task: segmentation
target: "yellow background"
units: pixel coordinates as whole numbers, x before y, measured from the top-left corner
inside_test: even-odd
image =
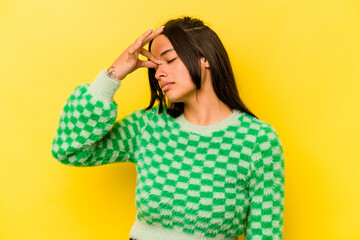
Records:
[[[113,164],[90,168],[79,168],[62,165],[52,157],[50,149],[62,108],[73,89],[81,83],[91,83],[102,68],[109,67],[125,48],[150,27],[158,28],[169,18],[188,15],[201,18],[218,33],[228,51],[237,79],[240,94],[245,103],[259,118],[273,124],[283,143],[286,170],[285,191],[284,240],[322,239],[351,240],[360,239],[360,183],[359,179],[360,159],[360,83],[360,4],[358,0],[302,0],[196,1],[192,0],[178,1],[93,1],[13,0],[0,2],[0,145],[0,240],[35,239],[128,239],[130,229],[135,219],[135,199],[136,169],[131,163]],[[119,106],[118,119],[141,107],[148,106],[150,95],[146,69],[140,69],[127,77],[114,97]]]

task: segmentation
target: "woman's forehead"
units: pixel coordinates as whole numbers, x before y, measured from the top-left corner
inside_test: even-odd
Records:
[[[167,50],[172,49],[173,49],[173,47],[171,43],[167,37],[164,35],[162,34],[153,39],[153,41],[151,47],[151,53],[155,54],[156,55],[160,56],[161,53]]]

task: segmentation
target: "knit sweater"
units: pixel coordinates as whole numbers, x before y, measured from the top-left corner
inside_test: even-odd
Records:
[[[207,126],[201,126],[190,123],[184,115],[174,118],[167,114],[165,108],[162,114],[158,113],[159,105],[149,110],[142,108],[132,112],[120,120],[116,121],[118,107],[113,97],[121,82],[108,77],[104,68],[91,84],[82,84],[76,87],[62,109],[58,126],[51,148],[52,155],[63,164],[80,167],[101,165],[119,162],[130,162],[136,164],[137,178],[135,196],[136,220],[131,229],[130,236],[138,240],[189,240],[212,239],[216,240],[233,239],[245,232],[245,239],[282,239],[283,228],[284,188],[285,179],[283,150],[280,139],[272,125],[239,110],[234,109],[232,114],[221,122]]]

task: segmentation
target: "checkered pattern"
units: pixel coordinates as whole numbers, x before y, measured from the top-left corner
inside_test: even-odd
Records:
[[[132,115],[119,121],[114,124],[117,114],[117,105],[115,102],[109,103],[96,99],[86,92],[88,85],[84,84],[76,88],[72,93],[61,113],[59,125],[52,144],[52,153],[54,157],[64,164],[75,166],[94,166],[123,161],[124,162],[134,162],[134,154],[137,140],[137,136],[139,136],[139,130],[145,123],[144,110],[138,110]]]
[[[259,133],[257,137],[257,143],[251,155],[249,186],[249,194],[250,204],[249,213],[247,217],[247,226],[245,235],[245,239],[282,239],[283,227],[284,195],[284,184],[285,180],[284,163],[284,156],[281,142],[273,127],[269,124],[266,123],[262,130]]]
[[[74,166],[93,166],[119,162],[133,162],[137,168],[137,181],[135,199],[138,219],[147,224],[189,234],[202,239],[224,239],[244,233],[246,240],[259,239],[282,239],[284,200],[284,159],[282,145],[276,131],[270,124],[243,113],[236,122],[221,130],[204,135],[187,131],[171,117],[166,114],[157,114],[158,106],[150,110],[138,109],[116,123],[117,107],[116,102],[108,102],[97,99],[87,92],[88,84],[83,84],[75,89],[62,111],[58,128],[52,144],[52,155],[62,163]]]

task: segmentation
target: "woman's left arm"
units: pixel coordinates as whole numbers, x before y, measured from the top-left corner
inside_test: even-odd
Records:
[[[251,156],[250,170],[249,189],[250,205],[246,225],[245,240],[258,239],[274,239],[281,240],[283,235],[283,223],[284,201],[285,173],[285,169],[283,149],[280,139],[275,130],[269,123],[264,122],[257,137],[256,144]]]

